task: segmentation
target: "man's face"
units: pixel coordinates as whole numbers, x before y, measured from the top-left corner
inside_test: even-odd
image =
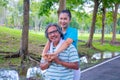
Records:
[[[52,27],[49,27],[47,31],[49,40],[52,42],[53,42],[54,46],[56,46],[58,44],[61,37],[60,38],[60,33],[58,31],[55,26],[50,26]]]
[[[63,28],[69,27],[68,26],[70,22],[70,19],[67,13],[60,13],[59,18],[58,22],[59,20],[59,25]]]

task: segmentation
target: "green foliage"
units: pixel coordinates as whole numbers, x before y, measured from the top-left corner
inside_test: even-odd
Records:
[[[79,29],[79,24],[76,19],[75,17],[73,18],[72,19],[72,20],[70,24],[70,26],[74,27],[75,28]]]
[[[19,13],[19,15],[22,15],[23,13],[23,0],[18,0],[18,5],[17,6]]]
[[[119,3],[120,3],[120,0],[102,0],[103,6],[107,8],[114,7],[114,4]]]
[[[66,0],[66,8],[72,10],[78,7],[79,5],[84,3],[86,1],[84,0]]]
[[[10,3],[6,6],[9,6],[7,7],[7,11],[10,13],[5,16],[7,16],[6,19],[6,25],[9,27],[13,27],[11,28],[15,27],[19,28],[18,27],[20,28],[22,26],[23,18],[23,0],[15,1],[16,0],[12,0],[8,2]]]
[[[43,0],[40,5],[39,12],[39,16],[47,15],[47,17],[50,13],[51,7],[52,7],[54,3],[58,2],[58,0]]]
[[[40,2],[36,2],[32,1],[30,5],[31,16],[34,16],[32,17],[37,16],[38,16],[39,10],[41,3]]]
[[[79,29],[84,30],[88,30],[91,24],[91,22],[92,16],[90,15],[85,12],[80,12],[74,11],[73,14],[73,18],[77,18],[76,19],[76,21],[79,25],[78,26]],[[78,17],[76,17],[76,16],[77,16]],[[75,19],[73,19],[73,20],[74,20]]]
[[[98,13],[96,21],[96,25],[97,29],[102,29],[102,16],[103,15],[99,14]]]
[[[8,0],[0,0],[0,6],[5,6],[6,7],[8,3]]]
[[[53,7],[51,6],[54,6],[55,3],[59,4],[59,0],[43,0],[40,5],[39,12],[39,16],[47,15],[47,17],[50,13],[50,9],[51,11]],[[66,9],[74,10],[76,8],[81,4],[82,4],[86,1],[84,0],[66,0]],[[55,11],[55,6],[54,9]]]

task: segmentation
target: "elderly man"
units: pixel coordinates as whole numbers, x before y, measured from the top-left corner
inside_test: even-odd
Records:
[[[46,27],[45,34],[46,36],[50,42],[50,48],[48,54],[46,54],[46,55],[42,57],[40,66],[42,70],[46,70],[45,71],[43,74],[45,78],[45,80],[73,80],[73,70],[76,69],[76,70],[79,69],[79,59],[78,54],[76,49],[72,44],[65,50],[59,54],[58,55],[58,56],[51,61],[52,54],[49,53],[52,53],[58,49],[64,41],[62,38],[63,38],[63,35],[60,27],[56,24],[50,24]]]

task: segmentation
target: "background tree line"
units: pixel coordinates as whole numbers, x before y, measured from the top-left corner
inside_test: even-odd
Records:
[[[47,23],[52,22],[57,22],[57,12],[60,5],[59,4],[60,1],[59,0],[45,0],[39,1],[41,0],[35,1],[37,0],[31,0],[30,3],[30,12],[29,10],[30,16],[30,20],[29,18],[30,24],[29,22],[30,29],[37,30],[35,31],[40,31],[40,29],[44,29],[44,27]],[[72,20],[71,24],[75,26],[72,27],[75,27],[82,31],[87,32],[89,32],[92,19],[93,12],[94,6],[94,1],[92,0],[88,0],[84,1],[80,0],[71,1],[67,0],[68,1],[63,0],[60,0],[63,2],[65,1],[65,7],[66,9],[70,9],[72,12],[73,17]],[[0,24],[4,24],[9,27],[16,28],[17,28],[21,29],[23,26],[23,0],[10,0],[12,1],[6,0],[1,0],[1,2],[0,2],[2,5],[0,7],[1,8],[0,11],[1,16],[0,20]],[[106,7],[106,11],[105,28],[105,33],[109,33],[112,32],[113,20],[112,15],[113,17],[113,11],[115,7],[114,5],[114,1],[110,0],[111,1],[103,0],[106,2],[100,2],[102,0],[96,0],[98,1],[101,3],[99,3],[100,5],[98,7],[97,16],[96,27],[95,32],[97,33],[101,33],[102,25],[102,14],[104,9],[103,8],[103,3],[104,3],[105,7]],[[118,15],[117,20],[117,26],[119,26],[120,24],[119,14],[116,15]],[[117,33],[120,33],[119,27],[116,27]],[[90,12],[86,12],[85,8],[86,9],[91,9],[91,11]],[[61,4],[63,5],[62,7],[64,6],[62,2]],[[107,2],[109,1],[109,3]]]

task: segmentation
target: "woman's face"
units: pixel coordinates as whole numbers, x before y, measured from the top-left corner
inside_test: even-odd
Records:
[[[70,22],[70,19],[67,13],[60,13],[58,22],[61,27],[63,28],[67,28]]]

